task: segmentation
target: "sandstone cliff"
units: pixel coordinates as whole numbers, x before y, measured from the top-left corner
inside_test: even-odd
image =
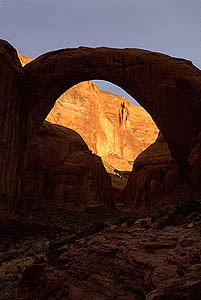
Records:
[[[61,207],[65,209],[76,210],[81,210],[87,207],[102,206],[108,208],[113,206],[111,195],[112,189],[110,177],[106,172],[101,160],[97,155],[91,153],[83,139],[73,130],[58,125],[54,125],[45,121],[33,141],[30,154],[29,161],[22,184],[20,199],[20,203],[24,206],[35,205],[50,205],[56,207]]]

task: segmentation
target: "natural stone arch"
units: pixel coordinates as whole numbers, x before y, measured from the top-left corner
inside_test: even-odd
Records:
[[[188,167],[188,157],[192,140],[199,132],[201,128],[200,116],[201,84],[201,71],[190,62],[183,59],[178,59],[162,54],[145,50],[137,49],[90,48],[83,47],[72,49],[64,49],[47,53],[29,63],[25,67],[21,66],[15,50],[8,42],[0,41],[1,67],[1,79],[0,83],[1,97],[0,141],[3,141],[3,148],[9,150],[9,154],[5,156],[2,151],[0,155],[0,161],[3,166],[1,173],[0,193],[7,196],[10,200],[16,198],[16,190],[19,190],[19,184],[15,185],[16,181],[22,177],[27,160],[29,147],[34,134],[38,129],[60,95],[74,85],[82,81],[97,79],[107,80],[121,87],[137,100],[150,114],[165,138],[182,174],[186,174]],[[7,186],[12,185],[12,191]]]

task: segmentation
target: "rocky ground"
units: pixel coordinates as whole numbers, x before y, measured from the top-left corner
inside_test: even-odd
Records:
[[[82,212],[65,211],[53,208],[33,207],[15,219],[0,217],[1,230],[0,235],[0,300],[17,300],[67,299],[72,300],[89,299],[111,299],[124,300],[141,299],[152,300],[179,299],[200,300],[201,290],[201,210],[199,201],[185,201],[173,206],[166,207],[157,211],[144,212],[133,214],[96,208],[89,208]]]

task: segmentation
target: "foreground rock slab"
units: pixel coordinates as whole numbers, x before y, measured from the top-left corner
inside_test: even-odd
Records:
[[[112,299],[125,300],[130,300],[134,299],[141,300],[161,300],[172,299],[183,300],[187,299],[192,300],[200,300],[201,290],[201,259],[200,261],[201,248],[200,225],[196,225],[193,229],[189,229],[186,225],[176,227],[172,226],[167,227],[162,230],[155,230],[150,222],[150,219],[138,220],[135,225],[129,227],[125,222],[120,226],[114,225],[107,228],[98,233],[83,237],[78,235],[73,236],[69,236],[63,244],[57,243],[58,246],[50,247],[48,261],[43,264],[36,264],[29,267],[23,274],[20,284],[20,288],[17,300],[33,299],[41,300],[46,298],[51,300],[60,299],[66,299],[77,300],[85,299],[108,300]]]

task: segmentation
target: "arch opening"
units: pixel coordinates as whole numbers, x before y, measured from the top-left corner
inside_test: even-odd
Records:
[[[32,128],[29,133],[32,137],[32,129],[37,128],[37,124],[40,125],[53,106],[57,98],[67,90],[79,82],[89,80],[106,80],[120,87],[136,99],[151,116],[163,135],[169,146],[172,155],[175,159],[182,174],[187,173],[188,165],[188,158],[192,139],[201,127],[198,108],[200,96],[199,95],[201,75],[199,70],[187,61],[170,57],[170,56],[145,50],[137,49],[115,49],[102,47],[98,48],[91,48],[81,47],[73,49],[64,49],[47,53],[25,66],[24,70],[27,76],[25,98],[27,98],[30,88],[32,96],[29,98],[28,113],[34,114]],[[40,114],[35,106],[37,102],[35,95],[40,96],[41,109]],[[178,119],[178,108],[181,112]],[[31,106],[31,113],[29,110]]]
[[[15,149],[7,156],[3,158],[5,167],[1,171],[3,189],[8,186],[13,186],[12,192],[5,188],[9,199],[14,199],[19,190],[20,180],[24,172],[32,139],[36,133],[56,101],[63,93],[79,82],[90,80],[106,80],[121,87],[139,102],[150,114],[162,133],[176,162],[183,177],[187,175],[189,170],[188,158],[192,144],[199,135],[201,128],[200,116],[201,82],[201,71],[184,59],[178,59],[162,54],[140,49],[115,49],[102,47],[98,48],[89,48],[83,47],[72,49],[63,49],[47,53],[34,60],[23,67],[19,63],[16,51],[8,42],[0,41],[1,53],[5,59],[2,62],[2,70],[8,70],[6,80],[2,82],[2,91],[7,90],[6,82],[11,81],[14,95],[5,93],[3,99],[4,114],[10,117],[2,125],[2,136],[4,137],[4,129],[9,128],[13,138],[11,146],[9,139],[5,139],[6,143],[5,147]],[[8,165],[12,167],[8,173]],[[15,123],[15,128],[9,126]],[[8,107],[7,103],[13,104]]]
[[[158,135],[158,129],[151,117],[142,107],[133,104],[127,99],[122,96],[111,93],[111,84],[105,85],[109,82],[104,81],[104,87],[110,87],[110,91],[100,89],[96,83],[100,84],[102,81],[86,81],[79,83],[68,90],[56,101],[54,106],[48,115],[46,120],[52,123],[61,125],[74,130],[82,137],[91,151],[101,157],[107,172],[111,175],[114,186],[121,189],[125,187],[129,176],[132,170],[134,161],[136,157],[155,141]],[[112,93],[114,90],[114,85],[112,85]]]

